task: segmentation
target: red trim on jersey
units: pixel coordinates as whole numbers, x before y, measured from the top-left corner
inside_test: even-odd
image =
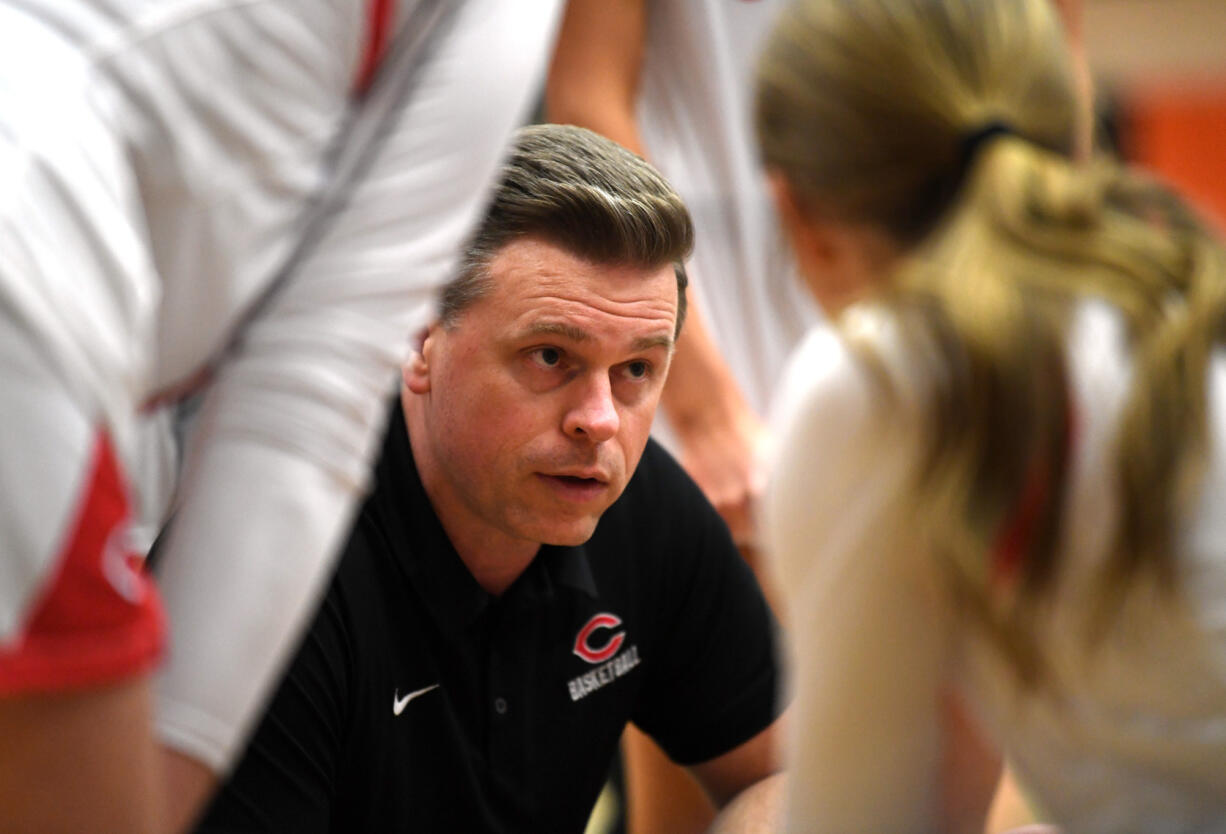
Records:
[[[355,92],[359,95],[364,94],[370,87],[386,52],[389,32],[396,7],[396,0],[369,0],[367,18],[367,36],[365,50],[355,81]]]
[[[1015,579],[1026,554],[1033,543],[1036,526],[1049,500],[1051,475],[1045,459],[1041,464],[1030,469],[1026,483],[1015,511],[999,532],[993,547],[993,577],[997,582],[1010,583]]]
[[[992,546],[991,578],[994,582],[1008,585],[1016,580],[1027,555],[1033,546],[1037,527],[1050,502],[1054,478],[1049,459],[1043,458],[1030,467],[1022,492],[1014,511],[1002,526]],[[1076,440],[1077,428],[1071,404],[1066,404],[1064,419],[1063,453],[1067,469]]]
[[[65,545],[57,559],[55,573],[32,610],[32,615],[16,639],[0,648],[0,693],[58,690],[95,685],[129,677],[151,668],[160,656],[164,640],[164,617],[158,595],[138,556],[127,549],[124,540],[128,526],[129,509],[127,490],[107,432],[98,432],[91,472]]]

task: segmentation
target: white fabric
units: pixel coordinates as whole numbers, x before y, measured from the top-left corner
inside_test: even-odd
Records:
[[[48,384],[54,370],[21,329],[0,306],[0,496],[0,527],[5,556],[0,561],[0,644],[18,635],[30,608],[37,600],[36,592],[47,579],[48,563],[63,546],[88,474],[88,467],[97,438],[97,427],[58,386]],[[40,437],[54,438],[54,443],[38,442]]]
[[[1024,692],[983,636],[956,627],[933,560],[917,549],[893,504],[917,458],[925,381],[933,378],[920,350],[903,351],[885,313],[852,307],[850,326],[877,348],[901,395],[891,400],[880,395],[872,376],[831,326],[815,328],[791,363],[775,414],[780,431],[779,456],[765,504],[765,530],[793,620],[794,676],[799,693],[791,726],[793,779],[788,804],[789,832],[876,832],[937,830],[934,801],[940,743],[936,693],[948,685],[960,691],[1042,811],[1071,832],[1226,832],[1226,445],[1226,355],[1214,355],[1210,375],[1211,453],[1200,503],[1180,533],[1180,605],[1164,607],[1142,586],[1098,649],[1086,654],[1084,622],[1093,570],[1104,559],[1118,512],[1112,490],[1114,432],[1130,378],[1121,318],[1102,302],[1079,308],[1067,346],[1077,425],[1060,586],[1050,619],[1036,626],[1053,671],[1053,686],[1039,694]]]
[[[753,68],[760,44],[782,4],[781,0],[745,2],[726,0],[669,0],[647,4],[648,21],[636,112],[639,129],[649,157],[684,199],[695,221],[695,250],[688,265],[695,288],[695,303],[705,312],[711,334],[753,409],[763,415],[790,352],[818,316],[815,306],[800,286],[766,188],[752,131]]]
[[[372,95],[351,113],[351,90],[365,43],[367,3],[362,0],[12,0],[0,6],[0,303],[30,333],[83,413],[111,429],[129,470],[136,468],[135,410],[150,396],[188,380],[224,349],[245,310],[282,269],[292,276],[223,357],[193,432],[174,526],[158,579],[171,620],[170,658],[161,676],[160,723],[165,740],[219,769],[230,760],[324,578],[355,501],[366,487],[368,465],[401,358],[480,209],[510,130],[520,121],[543,71],[559,9],[556,0],[511,5],[491,0],[439,4],[439,24],[412,51],[392,52]],[[341,213],[323,229],[307,227],[312,204],[359,158]],[[395,36],[413,39],[405,24],[422,26],[418,0],[401,0]],[[4,556],[36,564],[50,556],[37,552]],[[378,137],[372,157],[360,150],[368,137]]]

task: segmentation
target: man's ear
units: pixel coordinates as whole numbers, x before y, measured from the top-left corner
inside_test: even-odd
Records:
[[[436,350],[440,326],[437,322],[428,325],[415,341],[414,348],[402,366],[402,380],[407,389],[415,394],[421,395],[430,392],[430,361]]]

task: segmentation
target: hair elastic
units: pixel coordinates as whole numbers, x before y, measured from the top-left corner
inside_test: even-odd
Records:
[[[999,120],[993,120],[966,136],[960,144],[959,168],[964,170],[972,161],[984,144],[999,135],[1006,134],[1015,136],[1019,135],[1009,123]]]

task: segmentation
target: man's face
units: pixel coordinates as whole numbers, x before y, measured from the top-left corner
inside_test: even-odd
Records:
[[[540,239],[522,239],[505,246],[490,262],[491,291],[470,305],[451,327],[432,326],[418,356],[405,368],[406,402],[418,465],[434,506],[450,535],[490,543],[580,544],[590,537],[602,513],[618,498],[641,457],[670,362],[678,304],[676,279],[671,264],[655,270],[592,264]]]

